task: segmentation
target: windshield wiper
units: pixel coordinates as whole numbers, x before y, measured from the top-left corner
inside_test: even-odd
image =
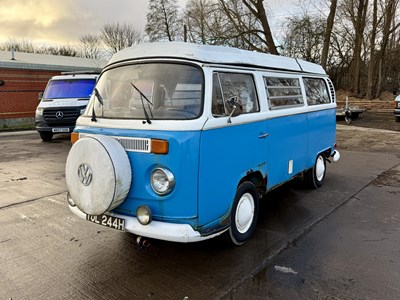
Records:
[[[153,106],[153,104],[135,85],[131,82],[131,84],[139,94],[140,96],[140,98],[144,112],[146,120],[148,124],[151,124],[151,121],[147,111],[145,107],[145,105],[143,99],[147,100],[148,108],[149,109],[152,119],[153,117],[152,111],[150,105]]]
[[[103,99],[98,90],[96,89],[98,88],[94,88],[94,92],[95,96],[98,100],[101,105],[103,106]],[[93,103],[92,112],[92,116],[91,121],[93,122],[97,122],[96,114],[95,113],[95,103]]]

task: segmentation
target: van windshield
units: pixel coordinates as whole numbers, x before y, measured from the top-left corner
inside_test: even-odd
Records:
[[[43,99],[53,99],[74,98],[89,98],[93,91],[94,86],[97,80],[94,79],[67,79],[63,80],[52,80],[49,82],[43,95]]]
[[[140,119],[183,120],[196,118],[200,115],[202,108],[203,75],[200,68],[193,66],[181,64],[163,63],[147,63],[145,64],[137,64],[127,65],[111,69],[105,72],[99,79],[96,88],[102,99],[103,103],[102,105],[93,98],[91,103],[95,108],[96,117],[124,119]]]

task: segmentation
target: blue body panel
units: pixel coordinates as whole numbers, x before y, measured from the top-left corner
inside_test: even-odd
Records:
[[[328,149],[331,149],[331,153],[333,152],[333,148],[336,141],[336,109],[327,109],[308,113],[308,130],[309,138],[307,160],[307,168],[310,168],[314,165],[317,154]]]
[[[265,132],[266,121],[230,126],[203,131],[200,146],[199,185],[198,217],[200,226],[204,226],[203,230],[215,226],[223,226],[223,222],[228,218],[237,187],[241,179],[251,170],[255,172],[259,171],[264,177],[266,173],[266,162],[268,155],[267,140],[258,137]]]
[[[196,228],[197,226],[197,198],[198,160],[199,144],[201,131],[183,131],[179,132],[169,131],[150,131],[132,130],[106,129],[90,127],[76,127],[75,132],[125,137],[154,138],[168,140],[169,144],[169,153],[165,155],[127,151],[130,160],[132,171],[132,183],[130,191],[127,197],[124,201],[115,211],[119,213],[135,216],[137,207],[141,205],[147,205],[152,211],[154,220],[178,223],[187,223]],[[150,174],[156,167],[164,167],[169,169],[175,176],[176,185],[173,191],[169,194],[165,196],[159,196],[152,189],[150,185]]]
[[[169,154],[160,155],[127,151],[132,167],[132,186],[127,198],[115,211],[121,214],[135,216],[137,207],[141,205],[148,205],[152,211],[154,220],[176,223],[187,223],[204,235],[226,227],[236,190],[241,180],[248,175],[256,172],[267,180],[267,191],[285,182],[314,165],[317,154],[332,148],[335,142],[335,109],[329,109],[320,111],[273,118],[245,124],[231,125],[215,129],[192,131],[153,131],[110,129],[78,126],[75,132],[125,137],[152,138],[169,140]],[[150,186],[150,174],[157,167],[166,167],[175,175],[176,185],[171,194],[164,196],[157,195]],[[292,161],[292,173],[289,174],[289,161]],[[264,133],[269,133],[266,137],[260,138]]]
[[[268,190],[291,179],[293,177],[306,169],[308,134],[308,127],[307,114],[298,114],[288,116],[273,118],[268,121],[268,129],[269,135],[268,139],[269,147],[269,156],[268,160],[269,164],[267,187]],[[293,160],[293,172],[289,175],[289,161]]]

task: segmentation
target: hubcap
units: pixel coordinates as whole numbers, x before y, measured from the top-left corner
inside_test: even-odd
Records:
[[[325,171],[325,167],[324,158],[321,156],[320,155],[317,159],[316,165],[316,169],[315,171],[316,177],[318,181],[322,181],[322,180],[324,176]]]
[[[254,217],[254,212],[255,206],[253,197],[250,193],[246,193],[244,194],[243,194],[238,203],[236,211],[235,224],[238,231],[243,234],[243,233],[247,232],[251,225]]]

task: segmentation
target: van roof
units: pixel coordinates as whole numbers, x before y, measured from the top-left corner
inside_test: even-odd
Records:
[[[57,80],[74,79],[98,79],[96,78],[100,75],[88,74],[68,74],[66,75],[60,75],[54,76],[50,79],[53,80]]]
[[[180,42],[160,42],[156,43],[144,43],[127,48],[115,54],[107,64],[110,65],[120,62],[132,60],[151,58],[167,58],[184,59],[212,64],[235,65],[283,70],[321,74],[326,74],[323,68],[317,64],[298,59],[275,55],[244,50],[222,46],[214,46]]]

